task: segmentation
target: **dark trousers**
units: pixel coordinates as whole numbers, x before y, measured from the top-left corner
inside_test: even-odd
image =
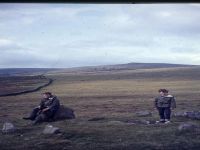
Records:
[[[171,111],[170,107],[166,107],[162,108],[163,107],[158,107],[158,111],[159,113],[160,119],[166,119],[170,120],[171,112]]]
[[[33,120],[35,120],[35,124],[36,123],[49,120],[51,117],[52,119],[52,117],[54,113],[49,110],[48,110],[44,112],[40,111],[42,110],[38,108],[34,108],[31,113],[30,115],[30,119]]]

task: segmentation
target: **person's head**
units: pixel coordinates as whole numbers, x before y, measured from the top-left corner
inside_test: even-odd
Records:
[[[46,99],[51,97],[52,96],[51,92],[46,92],[42,93],[43,98],[45,98]]]
[[[161,96],[168,95],[168,90],[164,89],[159,89],[158,91]]]

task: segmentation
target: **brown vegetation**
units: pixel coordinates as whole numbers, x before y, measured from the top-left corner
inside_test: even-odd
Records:
[[[44,148],[53,149],[86,150],[108,150],[112,149],[116,150],[120,149],[127,150],[139,150],[150,149],[169,150],[174,149],[178,150],[183,149],[200,149],[200,133],[192,132],[180,133],[176,130],[180,122],[190,121],[188,119],[178,118],[172,118],[173,123],[166,126],[164,125],[134,125],[120,124],[115,121],[120,121],[140,119],[156,120],[158,117],[157,111],[153,109],[153,102],[159,88],[166,88],[176,97],[177,103],[177,109],[174,111],[187,110],[199,110],[200,104],[199,100],[200,96],[199,90],[200,88],[200,67],[178,67],[176,68],[148,69],[128,70],[89,72],[71,72],[59,71],[46,75],[55,80],[53,84],[40,91],[33,93],[18,96],[4,97],[0,97],[0,107],[1,111],[0,115],[1,125],[6,121],[11,121],[20,129],[17,133],[9,135],[1,135],[0,140],[0,149],[46,149]],[[28,114],[33,107],[40,101],[40,93],[44,91],[50,91],[56,94],[63,104],[74,109],[77,118],[74,120],[70,120],[54,122],[52,124],[60,128],[62,133],[54,136],[48,136],[40,134],[47,123],[32,127],[25,121],[21,119],[24,115]],[[147,110],[152,112],[153,116],[145,117],[137,117],[134,113],[140,110]],[[97,121],[88,121],[90,118],[100,117],[105,119]],[[28,85],[42,83],[36,79],[31,83],[30,81]],[[199,121],[193,121],[199,124]]]

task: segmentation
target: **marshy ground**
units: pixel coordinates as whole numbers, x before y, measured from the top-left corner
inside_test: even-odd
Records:
[[[186,118],[180,118],[172,117],[172,123],[167,125],[141,125],[121,123],[118,121],[137,120],[155,120],[159,119],[157,111],[153,107],[153,102],[159,88],[166,88],[170,90],[171,94],[175,96],[177,103],[177,109],[173,111],[195,110],[199,110],[200,106],[200,67],[176,67],[176,68],[121,70],[110,71],[70,72],[65,71],[48,73],[46,77],[54,79],[54,83],[37,92],[15,96],[5,97],[0,97],[0,127],[5,122],[12,122],[18,129],[14,134],[0,134],[0,150],[25,149],[56,149],[79,150],[136,150],[153,149],[161,150],[182,149],[187,150],[200,148],[200,132],[180,132],[176,129],[181,122],[194,122],[200,125],[200,121],[190,120]],[[22,120],[22,117],[28,115],[32,108],[39,104],[41,97],[40,93],[44,91],[50,91],[56,94],[62,104],[74,109],[76,115],[76,119],[53,122],[51,124],[60,128],[61,134],[50,135],[42,135],[42,130],[47,123],[43,123],[37,126],[30,126],[29,122]],[[26,80],[20,81],[20,85],[6,86],[14,83],[12,78],[1,80],[1,91],[7,92],[16,90],[27,85],[27,87],[35,86],[46,81],[40,79],[32,78],[31,82]],[[136,112],[142,110],[146,110],[152,112],[152,116],[144,117],[137,117]],[[90,118],[100,117],[105,119],[97,121],[88,121]]]

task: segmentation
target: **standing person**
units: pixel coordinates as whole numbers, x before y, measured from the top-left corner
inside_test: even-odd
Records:
[[[46,93],[42,93],[42,95],[43,99],[41,100],[40,105],[33,109],[29,117],[24,117],[22,118],[26,120],[30,120],[34,121],[33,124],[34,125],[41,122],[46,121],[53,118],[54,114],[56,113],[60,106],[60,105],[59,101],[56,96],[54,96],[49,92],[44,92]]]
[[[173,96],[168,94],[168,90],[164,89],[159,89],[158,91],[160,95],[156,98],[155,99],[155,106],[157,109],[159,113],[160,119],[161,120],[156,122],[159,123],[166,123],[164,124],[170,123],[171,112],[171,108],[172,109],[176,108],[176,104],[175,99]]]

